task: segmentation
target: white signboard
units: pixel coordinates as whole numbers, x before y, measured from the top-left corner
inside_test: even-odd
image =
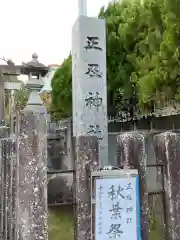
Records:
[[[141,240],[140,227],[140,211],[139,188],[139,182],[138,177],[133,177],[110,179],[96,179],[96,213],[95,234],[96,240],[107,240],[111,239],[122,240]]]

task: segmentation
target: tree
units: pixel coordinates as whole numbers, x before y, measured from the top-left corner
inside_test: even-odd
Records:
[[[135,66],[136,64],[135,70],[131,74],[132,78],[136,85],[137,89],[139,107],[141,111],[145,110],[146,111],[153,111],[154,103],[157,99],[156,98],[157,94],[156,93],[159,88],[159,86],[161,79],[160,75],[158,74],[159,66],[158,67],[159,60],[158,58],[159,54],[160,46],[163,36],[164,29],[163,22],[163,1],[159,0],[159,1],[150,0],[152,1],[144,1],[144,2],[139,13],[139,17],[137,23],[137,41],[133,51],[136,55],[135,56]]]
[[[108,95],[108,115],[114,116],[120,113],[129,113],[131,117],[133,117],[135,110],[137,102],[136,85],[132,81],[131,77],[131,73],[135,70],[135,55],[133,52],[133,50],[137,40],[134,36],[134,30],[137,26],[139,15],[141,11],[141,5],[133,4],[128,1],[117,1],[109,4],[106,10],[103,7],[100,11],[99,18],[106,18],[107,28],[107,73]]]
[[[129,72],[132,72],[133,66],[129,59],[128,61],[126,55],[127,50],[123,45],[123,40],[119,36],[119,28],[120,24],[123,20],[121,16],[124,9],[125,8],[129,7],[129,3],[125,1],[123,5],[118,2],[109,4],[108,8],[106,11],[102,8],[100,11],[99,17],[107,18],[107,30],[108,34],[107,39],[107,68],[108,76],[107,80],[108,86],[108,115],[116,115],[117,110],[115,106],[118,105],[119,100],[119,96],[123,99],[124,103],[123,108],[126,109],[129,105],[129,101],[134,101],[134,85],[130,81]],[[71,68],[72,62],[71,56],[69,56],[63,63],[54,76],[52,83],[52,100],[53,106],[57,112],[62,112],[62,117],[71,116],[71,96],[72,92],[70,88],[71,88],[72,78]],[[123,92],[120,90],[123,89]]]
[[[29,91],[23,84],[21,88],[21,89],[15,91],[15,97],[14,95],[15,101],[15,107],[19,109],[23,109],[26,105],[28,100],[29,92]]]
[[[110,2],[106,9],[102,7],[98,17],[106,19],[107,31],[107,73],[108,95],[108,114],[112,116],[121,116],[124,114],[134,117],[139,111],[152,112],[155,105],[160,102],[178,101],[180,98],[180,88],[179,84],[180,70],[180,51],[179,47],[180,39],[180,16],[179,12],[172,1],[168,0],[144,0],[143,4],[139,1],[122,0]],[[72,60],[70,55],[64,62],[53,78],[52,85],[53,90],[52,95],[54,109],[61,112],[62,117],[71,116],[71,96],[72,92],[71,88],[72,76],[71,70]],[[175,0],[177,5],[180,0]]]
[[[51,107],[52,112],[58,113],[61,117],[66,117],[64,118],[71,116],[72,108],[72,58],[71,53],[68,58],[64,60],[64,61],[60,67],[55,73],[52,82],[52,109]]]

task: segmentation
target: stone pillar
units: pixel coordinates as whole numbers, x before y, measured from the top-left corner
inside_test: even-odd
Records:
[[[75,229],[75,240],[91,240],[91,216],[92,218],[91,211],[91,172],[98,170],[99,166],[98,159],[98,141],[95,136],[91,136],[85,137],[86,136],[81,136],[76,138],[75,150],[76,154],[75,167],[75,212],[76,216]]]
[[[48,240],[47,227],[47,177],[47,116],[46,109],[43,104],[39,95],[39,92],[43,85],[43,81],[38,71],[46,68],[38,62],[36,54],[33,54],[33,60],[26,66],[24,68],[29,74],[29,78],[27,85],[30,91],[30,95],[26,106],[21,113],[20,124],[19,158],[19,165],[18,170],[19,174],[18,185],[18,191],[17,195],[18,203],[17,210],[18,208],[17,221],[18,223],[17,240],[26,240],[24,239],[33,240]],[[32,73],[35,73],[36,78],[32,78]]]
[[[118,146],[119,150],[117,151],[121,153],[121,154],[118,158],[118,164],[120,167],[131,169],[138,169],[138,171],[140,179],[140,188],[141,210],[141,223],[142,239],[144,240],[148,240],[149,236],[148,227],[148,215],[149,211],[148,206],[148,193],[146,184],[147,166],[146,168],[147,160],[145,146],[145,140],[146,136],[143,134],[136,132],[128,132],[130,133],[125,133],[118,136],[117,138]]]
[[[0,122],[2,126],[2,121],[4,121],[4,99],[5,95],[4,82],[3,74],[4,73],[0,72]]]
[[[25,110],[21,116],[21,130],[20,137],[21,139],[19,149],[20,149],[19,164],[19,192],[18,196],[19,200],[18,211],[19,227],[18,225],[19,233],[19,239],[37,240],[41,239],[46,240],[47,238],[47,172],[46,168],[47,150],[47,125],[45,117],[45,114],[37,112],[29,112]]]
[[[13,188],[12,184],[14,179],[13,172],[14,174],[13,169],[14,159],[15,153],[12,151],[13,147],[13,140],[10,138],[9,133],[10,133],[9,129],[10,128],[5,125],[5,114],[4,110],[5,102],[5,84],[3,76],[3,74],[1,71],[0,76],[0,239],[2,238],[3,240],[12,239],[13,229],[13,217],[14,211],[13,206],[14,202],[13,195]]]
[[[87,0],[78,0],[79,12],[79,16],[82,15],[87,16]]]
[[[16,205],[17,199],[15,198],[17,189],[16,178],[18,174],[17,168],[18,164],[18,148],[16,144],[18,137],[18,133],[15,129],[14,122],[14,118],[16,114],[16,121],[18,124],[18,112],[15,108],[14,101],[14,91],[20,89],[21,85],[20,83],[4,82],[4,87],[7,91],[9,103],[8,104],[9,109],[8,113],[9,119],[6,119],[9,126],[10,127],[6,128],[1,126],[1,130],[4,129],[4,136],[1,135],[2,138],[9,137],[5,140],[1,139],[1,152],[2,160],[1,175],[4,182],[2,185],[2,193],[1,202],[3,202],[2,207],[4,210],[4,219],[1,226],[2,230],[3,240],[10,239],[16,240],[16,216],[17,210]],[[2,227],[3,224],[3,229]]]
[[[4,166],[3,149],[4,141],[0,140],[0,239],[2,238],[3,240],[4,224]],[[0,126],[2,126],[4,122],[3,123],[4,119],[4,81],[2,72],[0,72]],[[3,138],[4,136],[4,131],[1,127],[0,129],[0,138]]]
[[[154,136],[154,140],[155,148],[157,159],[157,163],[165,163],[164,175],[164,179],[165,197],[166,201],[165,212],[166,220],[167,224],[166,229],[167,230],[166,234],[168,240],[180,240],[180,186],[179,188],[180,182],[180,166],[179,162],[180,158],[180,137],[179,133],[171,132],[165,132]]]
[[[84,7],[80,5],[80,9],[84,12],[78,18],[73,28],[72,37],[72,83],[73,105],[73,136],[77,137],[82,135],[87,136],[97,136],[99,140],[99,148],[100,162],[102,166],[108,165],[108,140],[107,117],[107,95],[106,72],[106,31],[105,20],[87,17],[82,15],[85,13]],[[80,1],[83,5],[87,1]]]

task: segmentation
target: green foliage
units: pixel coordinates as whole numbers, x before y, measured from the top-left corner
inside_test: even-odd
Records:
[[[61,207],[51,208],[48,209],[49,214],[48,221],[48,239],[51,240],[72,240],[74,239],[73,234],[74,230],[73,217],[73,212],[72,207],[66,206],[62,207],[61,205]]]
[[[15,102],[16,108],[21,109],[23,109],[25,107],[28,100],[29,92],[27,88],[23,85],[21,88],[21,89],[15,91]]]
[[[55,72],[52,82],[52,111],[57,112],[59,113],[61,117],[66,117],[71,116],[72,106],[72,61],[72,57],[70,54],[69,57],[66,59],[64,61],[60,68]]]
[[[121,115],[122,112],[128,113],[131,117],[138,112],[148,111],[151,112],[156,104],[173,101],[179,101],[180,97],[180,39],[180,0],[144,0],[142,4],[140,0],[122,0],[120,1],[113,1],[108,5],[107,9],[101,8],[98,18],[105,18],[107,27],[107,73],[108,95],[108,114],[112,116]],[[72,107],[71,103],[72,87],[72,70],[71,72],[72,59],[70,55],[57,71],[52,82],[52,97],[54,110],[59,111],[62,117],[71,116]]]
[[[14,104],[15,109],[14,110],[13,108],[13,112],[16,108],[16,110],[22,110],[25,106],[27,102],[29,94],[28,90],[27,90],[23,84],[22,83],[22,87],[18,90],[15,90],[14,93]],[[9,113],[10,109],[11,109],[10,104],[13,104],[10,101],[10,91],[6,90],[5,91],[5,117],[6,121],[9,121],[9,117],[10,117]]]

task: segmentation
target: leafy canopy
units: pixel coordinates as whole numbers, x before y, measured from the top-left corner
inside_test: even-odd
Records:
[[[179,101],[180,97],[180,47],[180,0],[145,0],[142,4],[140,0],[134,1],[130,0],[112,1],[105,10],[104,6],[100,11],[99,18],[106,18],[107,34],[107,74],[108,96],[108,114],[112,116],[121,116],[125,113],[132,117],[139,112],[147,111],[149,112],[153,111],[154,107],[166,103],[174,101]],[[60,68],[56,72],[52,81],[52,106],[53,110],[59,112],[61,117],[70,117],[72,113],[72,58],[70,54],[64,61]]]

